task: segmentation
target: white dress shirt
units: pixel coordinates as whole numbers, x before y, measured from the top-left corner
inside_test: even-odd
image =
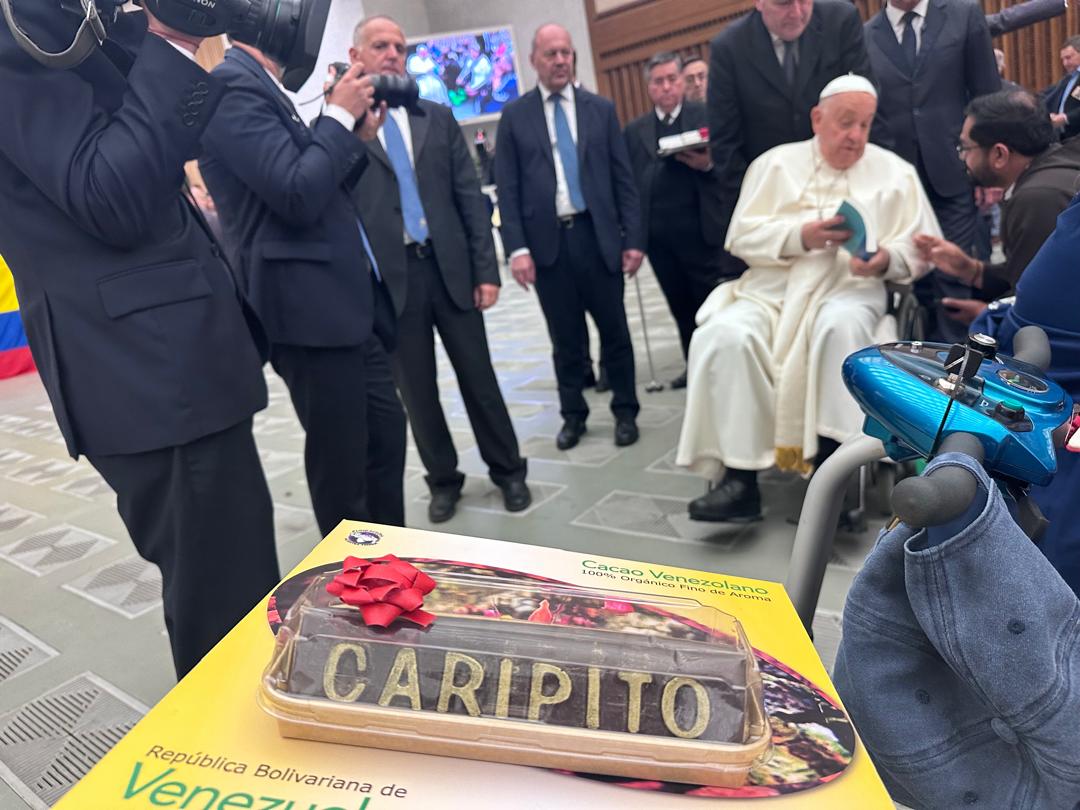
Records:
[[[537,84],[541,95],[556,173],[556,195],[555,200],[556,212],[559,217],[571,216],[580,212],[572,204],[563,166],[558,150],[554,114],[555,102],[549,101],[553,93],[541,84]],[[576,147],[577,141],[577,124],[575,90],[569,83],[561,92],[563,101],[559,102],[562,106],[567,118],[571,135]]]
[[[788,43],[776,35],[769,32],[770,38],[772,42],[775,54],[779,63],[783,68],[785,47]],[[790,42],[791,47],[794,48],[794,56],[797,65],[799,58],[799,52],[798,41],[797,39]]]
[[[670,113],[666,114],[658,107],[653,107],[658,120],[662,123],[664,122],[666,118],[670,116],[671,120],[673,121],[678,118],[681,113],[682,105],[681,101]]]
[[[555,208],[558,217],[571,216],[581,212],[572,205],[563,165],[558,151],[554,115],[554,102],[549,101],[553,93],[539,82],[537,86],[540,93],[551,146],[556,178]],[[568,121],[570,131],[576,147],[577,139],[577,123],[575,93],[573,85],[569,84],[560,92],[563,98],[562,105]],[[531,254],[528,248],[521,248],[511,253],[511,260],[519,256]]]
[[[415,173],[415,160],[411,135],[411,126],[407,109],[400,107],[388,108],[387,115],[392,116],[397,124],[406,148],[409,162]],[[377,134],[378,139],[384,150],[386,150],[386,141],[384,128],[380,127]],[[403,238],[406,245],[414,243],[414,239],[403,228]]]
[[[911,24],[915,33],[917,54],[921,47],[922,31],[925,24],[925,20],[928,9],[929,0],[921,0],[912,10],[916,15]],[[894,6],[890,3],[885,8],[886,15],[892,27],[898,42],[902,42],[905,26],[903,19],[906,12]]]

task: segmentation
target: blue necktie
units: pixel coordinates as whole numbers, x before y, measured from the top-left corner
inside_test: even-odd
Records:
[[[382,282],[381,274],[372,248],[362,221],[358,217],[357,222],[362,240],[365,253],[367,256],[371,265],[372,271],[378,281]]]
[[[578,212],[586,211],[586,205],[580,184],[579,167],[576,145],[572,136],[567,117],[562,105],[563,97],[560,93],[553,93],[550,98],[554,104],[554,118],[557,148],[562,165],[569,193],[571,203]]]
[[[914,72],[916,66],[917,50],[917,39],[913,24],[918,15],[913,11],[909,11],[904,14],[902,20],[904,27],[901,43],[902,50],[904,53],[910,68]]]
[[[1078,70],[1073,72],[1069,80],[1066,85],[1060,101],[1059,107],[1057,111],[1060,114],[1064,113],[1064,109],[1067,101],[1070,97],[1070,95],[1075,87],[1080,76],[1080,70]]]
[[[385,147],[398,181],[405,230],[416,243],[423,243],[428,240],[429,234],[427,223],[419,193],[415,172],[409,158],[400,128],[392,115],[388,114],[384,125]]]

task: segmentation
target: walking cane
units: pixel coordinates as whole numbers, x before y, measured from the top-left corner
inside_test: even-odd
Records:
[[[641,324],[644,337],[649,368],[650,376],[650,382],[646,384],[645,389],[646,393],[654,393],[664,390],[664,385],[656,380],[656,378],[650,344],[647,329],[646,317],[638,276],[636,273],[633,277],[638,302],[641,320]]]

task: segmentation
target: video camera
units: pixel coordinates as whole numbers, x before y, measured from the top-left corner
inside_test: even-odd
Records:
[[[257,48],[284,68],[283,85],[292,92],[298,90],[310,76],[315,66],[328,16],[331,0],[136,0],[166,26],[193,36],[208,37],[227,34],[233,39]],[[14,38],[34,59],[48,67],[68,70],[78,65],[107,38],[107,27],[119,14],[125,0],[47,0],[56,3],[58,14],[73,14],[82,17],[82,22],[70,46],[63,51],[54,53],[41,49],[19,25],[11,6],[12,0],[0,0],[0,7]]]

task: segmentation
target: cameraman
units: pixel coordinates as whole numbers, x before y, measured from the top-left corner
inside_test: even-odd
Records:
[[[234,283],[215,245],[182,192],[184,162],[198,154],[199,140],[224,90],[193,61],[200,40],[171,31],[142,12],[109,16],[108,41],[73,70],[43,68],[23,51],[0,22],[0,107],[10,113],[0,132],[0,184],[7,198],[0,224],[0,250],[12,269],[30,346],[70,455],[84,455],[117,493],[119,511],[140,555],[161,568],[165,617],[177,673],[182,676],[278,581],[270,497],[251,432],[252,417],[267,401],[260,354]],[[16,5],[17,23],[40,45],[56,52],[69,44],[80,20],[54,1],[33,0]]]
[[[327,110],[308,128],[279,84],[284,69],[262,51],[236,42],[212,75],[228,86],[227,97],[205,134],[200,169],[217,206],[227,243],[246,290],[270,337],[272,366],[285,381],[306,434],[305,461],[312,501],[319,528],[326,535],[344,518],[404,525],[405,415],[393,385],[387,350],[379,335],[393,334],[393,312],[368,253],[367,240],[349,195],[367,164],[367,147],[352,132],[359,122],[361,138],[372,139],[385,116],[385,107],[372,112],[373,89],[360,64],[349,68],[329,92]]]

